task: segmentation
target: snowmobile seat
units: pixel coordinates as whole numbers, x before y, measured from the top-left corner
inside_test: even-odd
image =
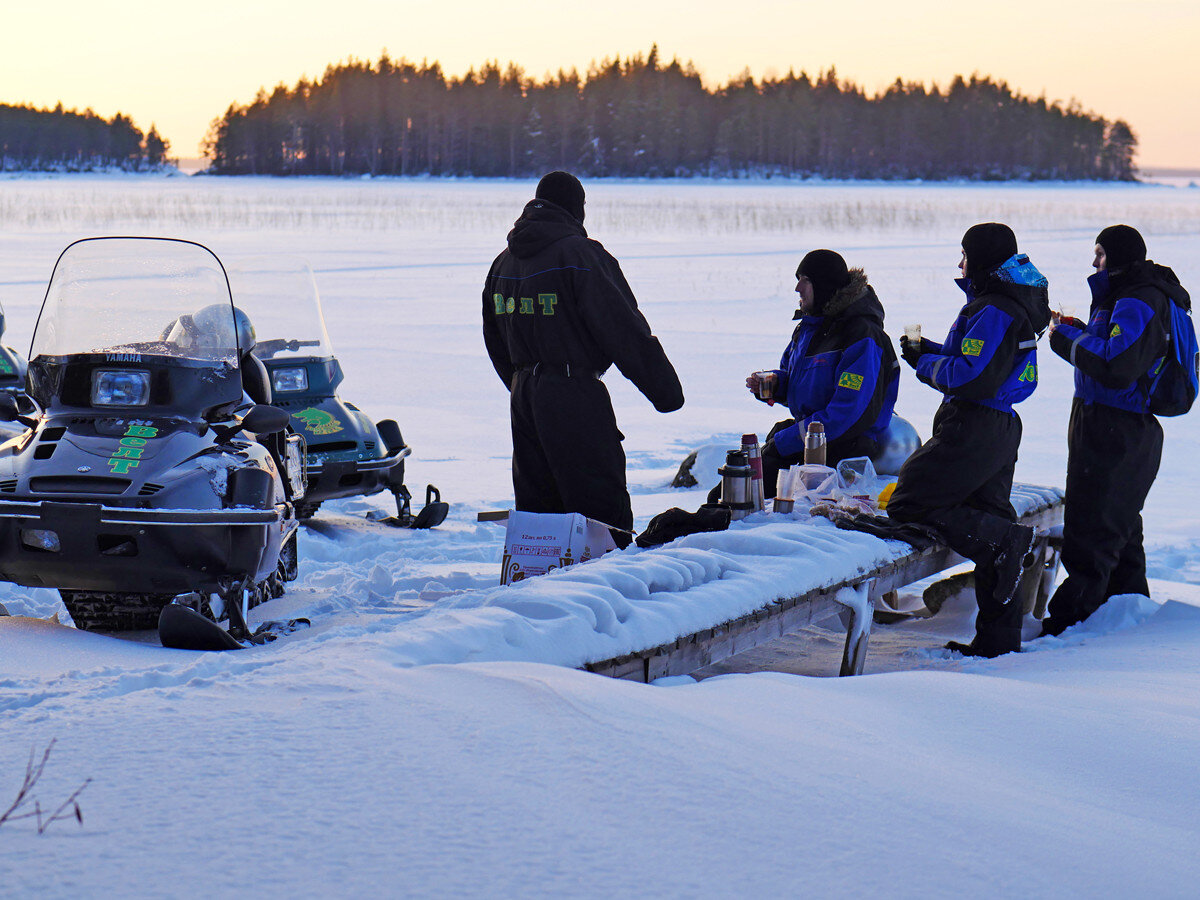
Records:
[[[241,356],[241,375],[244,390],[253,402],[260,404],[271,404],[273,395],[269,373],[263,362],[250,351]]]

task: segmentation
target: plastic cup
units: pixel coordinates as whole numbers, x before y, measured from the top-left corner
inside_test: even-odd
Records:
[[[753,373],[759,380],[758,384],[757,395],[760,399],[765,400],[773,399],[775,390],[778,380],[778,376],[776,372],[769,370]]]
[[[780,500],[791,501],[794,499],[795,479],[796,470],[790,467],[779,470],[777,475],[776,494],[776,498]]]
[[[908,324],[904,326],[904,333],[907,340],[912,343],[919,343],[921,339],[921,326],[918,322],[917,324]]]

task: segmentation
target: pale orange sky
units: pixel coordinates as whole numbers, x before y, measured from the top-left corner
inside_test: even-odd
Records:
[[[663,58],[692,59],[711,87],[748,67],[755,76],[805,69],[811,74],[835,64],[840,75],[874,92],[896,78],[946,84],[957,74],[986,73],[1027,94],[1070,101],[1110,119],[1125,118],[1140,138],[1140,166],[1200,167],[1200,106],[1195,97],[1196,62],[1200,43],[1200,4],[1190,0],[1059,2],[1053,0],[954,5],[926,0],[840,2],[607,0],[577,7],[559,0],[437,3],[378,0],[212,1],[184,6],[116,6],[89,0],[62,0],[51,5],[5,3],[0,12],[0,102],[93,109],[106,117],[122,110],[145,130],[154,122],[179,157],[195,156],[208,124],[232,102],[248,102],[260,88],[320,75],[326,65],[352,56],[374,60],[385,46],[393,57],[440,60],[448,74],[459,74],[487,59],[514,60],[532,75],[574,66],[584,71],[591,60],[646,51],[656,41]]]

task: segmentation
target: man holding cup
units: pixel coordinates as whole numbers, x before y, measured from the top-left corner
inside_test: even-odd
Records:
[[[803,461],[805,437],[809,424],[817,421],[825,427],[827,464],[835,467],[842,459],[878,455],[886,438],[898,390],[899,364],[884,327],[884,310],[862,268],[848,269],[843,256],[828,249],[810,251],[796,268],[798,308],[793,318],[798,321],[777,369],[752,373],[745,384],[757,398],[769,404],[785,403],[793,417],[777,423],[770,431],[762,451],[764,496],[773,497],[778,470]]]

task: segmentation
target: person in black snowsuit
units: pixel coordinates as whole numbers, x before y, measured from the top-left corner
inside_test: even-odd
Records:
[[[1056,635],[1093,614],[1108,598],[1122,594],[1148,594],[1141,511],[1160,464],[1164,434],[1155,416],[1149,412],[1147,387],[1166,354],[1170,295],[1188,296],[1171,270],[1146,260],[1147,249],[1141,234],[1127,225],[1105,228],[1096,238],[1094,266],[1097,270],[1088,280],[1093,296],[1088,324],[1062,316],[1051,330],[1050,349],[1075,367],[1075,392],[1068,429],[1068,461],[1061,561],[1068,574],[1051,599],[1042,633]]]
[[[585,193],[578,179],[563,171],[546,175],[507,237],[508,246],[494,261],[484,283],[482,316],[484,341],[493,366],[509,391],[516,509],[534,512],[578,512],[613,527],[618,546],[628,545],[633,522],[620,433],[602,376],[613,363],[663,414],[679,409],[685,401],[677,374],[640,311],[617,261],[596,241],[589,239],[583,226]]]
[[[764,496],[774,498],[778,471],[803,460],[805,436],[810,421],[822,422],[827,439],[826,464],[833,467],[846,458],[879,456],[886,438],[897,395],[900,367],[890,340],[884,331],[884,311],[862,268],[848,269],[841,254],[825,249],[808,252],[796,270],[799,307],[793,318],[798,321],[775,375],[774,395],[769,402],[785,402],[794,417],[777,423],[768,434],[762,452]],[[747,378],[747,387],[761,400],[757,373]]]
[[[968,655],[990,657],[1020,650],[1023,608],[1013,597],[1034,541],[1034,529],[1016,523],[1010,496],[1022,425],[1012,406],[1032,394],[1037,384],[1036,341],[1050,321],[1046,280],[1018,250],[1013,231],[1001,223],[985,223],[971,227],[963,237],[962,279],[957,282],[969,298],[941,346],[924,338],[917,343],[901,337],[902,357],[915,369],[920,380],[945,394],[933,423],[933,436],[905,462],[886,510],[890,519],[933,527],[956,552],[975,561],[976,635],[969,645],[951,641],[946,647]]]

